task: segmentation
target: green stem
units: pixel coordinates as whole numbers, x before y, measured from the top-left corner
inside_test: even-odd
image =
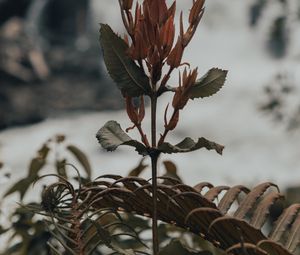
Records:
[[[151,159],[152,171],[152,190],[153,202],[152,223],[152,229],[153,249],[153,255],[157,255],[159,251],[158,229],[157,218],[157,167],[158,155],[155,151],[156,147],[156,113],[157,101],[157,97],[158,96],[154,95],[151,98],[151,132],[152,148],[154,153],[150,155]]]

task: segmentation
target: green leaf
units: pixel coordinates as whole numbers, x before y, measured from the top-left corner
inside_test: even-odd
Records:
[[[120,124],[115,121],[109,121],[97,132],[96,137],[103,148],[109,151],[115,151],[118,146],[122,145],[126,145],[134,147],[138,153],[144,156],[148,154],[147,151],[146,147],[141,143],[135,140],[134,140],[124,132],[121,128]]]
[[[13,193],[18,192],[19,192],[21,201],[24,197],[24,196],[32,183],[37,179],[28,177],[20,180],[13,185],[9,190],[5,192],[4,197],[5,197]]]
[[[4,197],[5,197],[13,193],[18,192],[20,193],[20,196],[21,200],[22,200],[27,191],[31,184],[33,184],[38,177],[39,171],[43,169],[43,168],[46,164],[46,161],[44,157],[35,157],[37,158],[33,158],[30,163],[27,177],[24,178],[15,183],[4,195]],[[46,154],[47,154],[46,152],[45,156],[46,158]]]
[[[132,97],[136,97],[144,94],[149,95],[151,90],[148,78],[140,67],[136,65],[134,61],[127,55],[128,47],[124,40],[115,34],[108,24],[101,24],[100,33],[100,42],[102,47],[104,59],[106,66],[111,77],[116,83],[118,87],[123,93]]]
[[[41,169],[46,165],[46,160],[44,158],[36,157],[38,158],[33,158],[31,162],[30,163],[29,168],[28,177],[35,176],[33,177],[38,177],[38,174]]]
[[[175,179],[182,183],[183,183],[182,179],[179,177],[176,165],[173,162],[169,161],[163,161],[164,166],[166,170],[166,173],[162,176],[165,177],[170,177]],[[166,179],[166,180],[163,181],[163,184],[170,185],[171,185],[170,181]]]
[[[89,178],[91,177],[91,167],[88,159],[86,155],[77,147],[73,145],[68,145],[67,148],[76,158],[83,167]]]
[[[208,97],[211,96],[216,93],[221,89],[225,82],[228,71],[216,68],[212,68],[201,78],[193,85],[190,91],[190,97],[191,99]]]
[[[7,232],[9,229],[7,228],[3,228],[5,227],[0,226],[0,236]]]
[[[207,251],[194,251],[186,247],[182,244],[180,240],[172,240],[170,243],[159,252],[159,255],[172,255],[176,254],[185,255],[211,255],[211,253]]]
[[[61,159],[63,160],[57,160],[56,163],[56,171],[58,175],[63,177],[67,178],[66,167],[66,163],[67,163],[66,159]]]
[[[38,151],[38,157],[42,159],[45,159],[45,161],[50,151],[50,149],[48,145],[48,143],[45,143]]]
[[[188,137],[189,138],[186,138],[181,142],[175,145],[171,145],[171,144],[166,142],[162,144],[158,147],[158,150],[164,153],[172,154],[173,153],[181,153],[188,152],[196,150],[203,148],[205,148],[208,150],[214,150],[221,155],[223,151],[224,147],[224,146],[210,141],[202,137],[198,139],[197,143],[192,139]]]
[[[128,176],[132,176],[139,177],[141,174],[148,166],[147,164],[144,164],[144,159],[146,158],[142,158],[138,165],[139,166],[137,166],[129,172]]]

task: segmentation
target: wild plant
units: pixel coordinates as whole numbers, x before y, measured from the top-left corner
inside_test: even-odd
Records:
[[[150,157],[152,166],[152,186],[153,208],[152,215],[153,245],[153,254],[159,254],[159,243],[157,231],[157,162],[161,153],[180,153],[192,151],[202,148],[213,149],[222,155],[223,146],[208,140],[202,137],[195,141],[189,137],[175,145],[166,142],[167,135],[176,128],[182,111],[190,100],[207,97],[216,93],[223,85],[226,79],[227,71],[216,68],[211,69],[199,79],[197,68],[192,69],[189,63],[183,61],[183,54],[192,39],[203,16],[205,0],[199,0],[193,1],[188,17],[188,27],[184,28],[184,15],[182,11],[179,16],[179,30],[176,34],[175,20],[176,16],[176,0],[169,7],[165,0],[145,0],[141,2],[130,0],[119,0],[121,15],[127,34],[122,38],[113,32],[109,25],[101,23],[100,40],[103,51],[104,60],[108,71],[111,77],[120,89],[126,105],[127,114],[133,125],[124,131],[116,121],[109,121],[98,132],[97,137],[101,145],[109,151],[114,151],[119,145],[126,145],[134,147],[139,154]],[[166,105],[164,117],[164,129],[158,138],[157,121],[157,102],[159,97],[167,91],[174,94],[171,104],[173,108],[169,117],[170,104]],[[144,130],[142,124],[146,114],[144,99],[145,95],[150,98],[151,135],[147,135]],[[171,76],[175,70],[179,70],[179,80],[175,87],[169,86]],[[137,129],[140,135],[140,141],[131,138],[126,133],[133,129]],[[147,136],[151,137],[150,141]]]

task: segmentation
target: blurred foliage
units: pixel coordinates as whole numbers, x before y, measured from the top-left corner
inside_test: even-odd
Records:
[[[299,92],[295,83],[289,74],[281,73],[277,73],[273,79],[264,88],[265,99],[263,103],[261,103],[260,108],[261,111],[266,113],[271,116],[276,123],[280,123],[286,127],[288,131],[297,131],[300,127],[300,103],[297,97],[299,96]]]
[[[78,148],[68,143],[63,135],[59,135],[50,139],[43,145],[29,165],[29,172],[34,175],[35,179],[28,174],[28,182],[21,183],[17,181],[6,193],[2,202],[11,194],[18,193],[23,199],[31,185],[38,180],[53,176],[57,181],[48,185],[40,192],[40,202],[33,202],[25,204],[16,204],[16,208],[9,217],[9,223],[0,228],[0,235],[2,239],[7,240],[5,249],[0,255],[20,255],[85,254],[89,255],[120,254],[128,255],[141,254],[147,254],[151,245],[151,222],[148,214],[142,215],[135,213],[127,213],[121,208],[115,209],[105,206],[105,201],[117,201],[122,197],[129,199],[129,189],[125,190],[119,184],[126,181],[127,177],[123,178],[111,185],[100,177],[91,182],[91,169],[86,155]],[[177,254],[184,255],[208,255],[212,254],[217,255],[225,254],[225,252],[215,247],[213,242],[206,241],[204,236],[181,224],[177,227],[175,222],[166,223],[160,222],[158,228],[160,244],[161,249],[159,255]],[[160,178],[160,186],[165,188],[175,186],[181,189],[185,189],[189,187],[183,184],[175,164],[170,161],[163,161],[164,170]],[[250,199],[259,203],[257,210],[263,209],[258,220],[263,222],[267,214],[267,208],[274,202],[268,198],[279,197],[267,193],[264,200],[261,189],[274,185],[269,183],[257,186],[245,201]],[[228,195],[227,204],[232,200],[228,198],[236,195],[236,190],[238,186],[230,188],[225,186],[215,187],[208,183],[201,183],[193,187],[197,190],[207,190],[203,194],[203,198],[214,198],[225,190]],[[129,173],[129,178],[136,180],[144,180],[140,177],[149,166],[143,158]],[[68,159],[57,154],[65,152],[71,153],[82,167],[81,173],[72,165],[68,164]],[[40,175],[48,163],[52,161],[53,174]],[[253,247],[249,243],[245,243],[246,250],[252,254]],[[65,170],[68,165],[73,167],[75,176]],[[99,193],[97,189],[99,185],[110,186]],[[221,225],[222,234],[229,233],[225,226]],[[244,203],[249,210],[248,204],[239,199],[240,208]],[[296,194],[289,189],[289,198]],[[289,210],[298,208],[296,203]],[[276,219],[282,213],[282,209],[277,214]],[[189,205],[187,196],[184,204]],[[256,215],[255,212],[252,216],[247,214],[250,219]],[[97,206],[104,202],[102,209]],[[55,161],[51,160],[51,156],[55,155]],[[148,204],[146,196],[143,203]],[[293,217],[294,213],[290,212],[289,217]],[[233,246],[236,251],[241,248]],[[114,178],[110,174],[107,178]],[[272,207],[270,213],[274,215]],[[175,215],[168,214],[171,218]],[[207,211],[207,217],[211,213]],[[105,196],[107,200],[102,200]]]
[[[278,13],[274,13],[272,19],[269,23],[270,31],[269,29],[268,36],[267,47],[271,55],[277,58],[281,58],[285,56],[288,50],[290,40],[292,36],[291,31],[299,24],[300,18],[300,1],[295,2],[298,6],[295,11],[293,4],[293,0],[256,0],[251,6],[249,12],[249,24],[253,27],[258,26],[263,18],[264,13],[274,5],[279,5],[281,11]]]
[[[77,162],[81,165],[84,171],[86,176],[85,181],[90,181],[91,175],[91,167],[88,160],[87,156],[77,147],[73,145],[65,143],[65,135],[58,135],[46,141],[38,151],[36,156],[32,159],[29,165],[28,172],[27,176],[17,182],[5,193],[4,197],[5,197],[13,193],[18,192],[21,200],[23,199],[30,186],[40,177],[40,173],[43,169],[47,167],[47,164],[51,161],[51,157],[54,158],[54,166],[51,167],[55,169],[56,173],[60,176],[68,178],[68,175],[66,170],[67,162],[67,158],[59,155],[59,151],[64,151],[76,158]]]
[[[36,156],[30,161],[27,176],[15,182],[4,194],[1,202],[5,202],[7,196],[17,193],[20,197],[21,202],[26,194],[37,180],[41,177],[41,173],[48,168],[53,169],[53,173],[57,173],[59,175],[69,179],[75,178],[67,173],[67,157],[73,156],[77,161],[77,165],[81,165],[85,178],[82,177],[82,181],[87,182],[91,180],[91,168],[86,155],[77,147],[67,142],[64,135],[56,135],[56,136],[46,141],[37,152]],[[25,207],[37,206],[37,203],[30,203],[25,206],[18,203],[15,211],[9,216],[9,226],[1,227],[0,234],[8,236],[10,241],[6,245],[5,251],[1,254],[10,255],[24,255],[51,254],[49,247],[47,244],[51,236],[50,232],[48,231],[44,221],[33,212]]]
[[[74,228],[80,226],[83,233],[78,231],[89,245],[85,247],[89,248],[85,254],[99,255],[104,254],[123,254],[127,255],[138,254],[147,254],[147,246],[151,245],[150,233],[151,229],[150,218],[107,209],[96,211],[82,205],[82,201],[74,194],[80,190],[80,186],[91,181],[91,168],[87,156],[77,147],[69,143],[63,135],[58,135],[48,140],[43,144],[29,164],[27,177],[15,182],[5,193],[2,199],[2,203],[6,201],[8,196],[18,193],[21,202],[25,197],[30,198],[30,190],[33,184],[37,186],[36,181],[47,176],[56,178],[58,181],[41,189],[40,202],[33,202],[22,204],[17,203],[15,208],[0,231],[1,239],[8,240],[3,247],[2,255],[26,255],[79,254],[75,247],[71,248],[73,241],[77,238],[67,233],[74,233]],[[212,254],[209,252],[199,252],[199,250],[209,250],[216,254],[223,254],[208,242],[190,232],[169,224],[159,223],[159,236],[162,248],[160,254],[176,254],[179,250],[181,254]],[[176,165],[170,161],[163,161],[164,171],[161,178],[163,184],[167,185],[170,178],[182,181],[178,174]],[[143,158],[136,167],[129,171],[129,176],[136,177],[140,176],[149,167]],[[82,166],[81,173],[72,165],[68,163],[68,158],[71,154],[77,161],[76,165]],[[67,166],[73,166],[75,175],[67,171]],[[41,174],[47,169],[53,169],[53,173]]]

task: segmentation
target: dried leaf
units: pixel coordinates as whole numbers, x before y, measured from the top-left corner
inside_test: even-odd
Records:
[[[256,255],[267,255],[269,254],[262,249],[261,249],[255,245],[251,243],[239,243],[230,247],[226,250],[226,254],[239,254]]]
[[[121,145],[126,145],[134,147],[138,153],[144,156],[147,155],[147,150],[145,146],[141,143],[135,140],[134,140],[124,132],[121,128],[120,124],[115,121],[109,121],[97,132],[96,136],[99,142],[103,148],[109,151],[114,151],[118,147]]]
[[[223,151],[224,147],[224,146],[218,144],[210,141],[202,137],[198,139],[197,143],[192,139],[188,137],[189,138],[186,138],[181,142],[175,145],[171,145],[171,144],[166,142],[161,144],[158,148],[158,150],[164,153],[172,154],[173,153],[181,153],[188,152],[196,150],[203,148],[205,148],[208,150],[214,150],[221,155]]]
[[[219,242],[228,247],[233,245],[242,241],[241,237],[245,243],[251,243],[255,244],[260,241],[267,239],[262,232],[258,229],[249,224],[246,220],[240,219],[226,215],[218,218],[213,221],[210,225],[208,230],[210,234],[217,237]]]
[[[212,188],[207,192],[205,192],[207,193],[203,196],[207,199],[211,201],[213,201],[222,191],[227,190],[230,188],[227,186],[217,186]]]
[[[261,228],[265,222],[268,214],[269,214],[269,210],[270,208],[274,203],[276,201],[279,199],[283,198],[283,195],[279,193],[275,192],[272,192],[264,197],[260,202],[257,207],[251,219],[250,224],[257,228]]]
[[[225,194],[218,205],[219,210],[224,214],[229,210],[233,202],[237,199],[239,195],[242,191],[245,193],[249,193],[250,191],[249,189],[242,185],[238,185],[229,189]]]
[[[285,244],[285,247],[292,253],[295,251],[300,242],[300,212],[292,225],[291,229],[289,233],[288,238]]]
[[[291,255],[282,245],[282,244],[274,242],[275,241],[269,240],[263,240],[259,242],[258,241],[257,247],[258,247],[266,251],[268,254],[273,255]]]
[[[272,230],[269,236],[272,241],[278,242],[281,238],[283,233],[285,232],[289,225],[294,220],[295,216],[300,209],[300,204],[294,204],[292,205],[286,209],[284,211],[275,223],[275,225]]]
[[[129,96],[136,97],[144,94],[149,95],[150,91],[151,91],[148,78],[145,74],[140,67],[138,67],[132,59],[127,55],[128,46],[124,40],[115,34],[109,26],[105,24],[101,24],[100,35],[100,41],[102,46],[104,59],[107,68],[110,75],[115,82],[122,93]]]
[[[197,184],[193,187],[193,188],[200,193],[201,193],[204,188],[212,188],[214,187],[211,183],[207,182],[201,182]]]
[[[271,241],[266,237],[260,229],[264,222],[269,212],[270,205],[281,196],[279,192],[273,191],[264,196],[264,194],[271,187],[279,188],[274,184],[269,182],[257,186],[250,192],[246,187],[239,185],[229,189],[224,195],[217,209],[216,204],[209,200],[217,196],[222,190],[226,190],[229,187],[221,186],[213,188],[211,184],[207,183],[201,183],[195,186],[201,190],[205,187],[211,187],[204,197],[195,189],[186,185],[171,181],[167,184],[163,184],[159,183],[157,187],[158,201],[158,208],[157,215],[159,220],[178,226],[196,234],[209,241],[215,246],[224,250],[232,248],[233,254],[240,254],[244,248],[249,254],[265,254],[265,250],[269,254],[292,255],[281,245]],[[136,214],[151,217],[153,208],[151,192],[152,192],[152,185],[148,182],[140,178],[134,177],[130,177],[122,178],[118,176],[105,176],[114,180],[111,185],[107,184],[90,189],[90,190],[97,199],[103,198],[93,205],[95,209],[112,207]],[[282,226],[277,225],[277,229],[291,230],[287,234],[286,247],[293,251],[299,243],[300,219],[299,212],[296,221],[292,215],[296,214],[296,206],[285,216],[286,220],[280,219]],[[243,198],[234,216],[224,215],[242,191],[249,194]],[[170,254],[182,254],[177,251]],[[290,223],[294,221],[290,229]],[[269,240],[272,244],[266,244]],[[249,213],[254,211],[254,215]],[[106,199],[109,195],[110,199]]]
[[[228,71],[216,68],[212,68],[201,78],[191,87],[190,93],[190,97],[191,99],[208,97],[211,96],[216,93],[221,89],[225,82],[227,74]]]
[[[196,223],[198,228],[203,232],[208,233],[209,225],[210,227],[211,223],[222,216],[218,210],[214,208],[204,207],[200,207],[202,208],[196,208],[190,211],[185,218],[185,223],[188,224],[194,224]]]
[[[268,188],[272,187],[272,186],[277,188],[278,190],[278,186],[270,182],[266,182],[268,183],[263,183],[257,186],[249,193],[248,194],[242,202],[239,207],[236,211],[234,215],[234,217],[239,218],[241,219],[245,217],[245,216],[252,208],[258,199],[258,198],[262,196]]]

